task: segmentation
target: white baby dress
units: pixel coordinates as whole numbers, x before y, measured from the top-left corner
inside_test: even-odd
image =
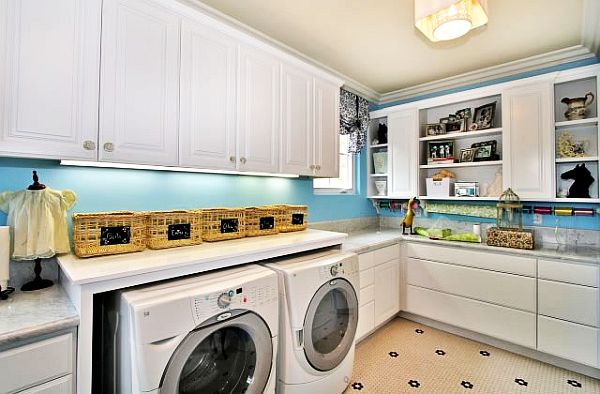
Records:
[[[70,190],[58,191],[46,188],[41,190],[24,190],[16,192],[6,192],[0,193],[0,209],[8,214],[7,225],[11,227],[13,239],[13,260],[33,260],[37,258],[49,258],[58,253],[65,253],[70,251],[66,212],[76,203],[76,194]]]

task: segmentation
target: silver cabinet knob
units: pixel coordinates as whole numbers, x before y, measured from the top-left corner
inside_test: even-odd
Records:
[[[245,157],[241,157],[240,160],[241,163],[243,164],[247,163],[245,162],[247,161]]]
[[[96,148],[96,144],[95,142],[90,140],[87,140],[83,142],[83,148],[86,150],[95,150]]]
[[[321,169],[321,166],[320,165],[316,165],[315,167],[317,171]]]
[[[109,152],[113,152],[114,150],[114,144],[110,142],[106,142],[108,143],[104,143],[103,147],[104,151]]]
[[[234,156],[230,156],[229,159],[229,161],[233,163],[234,162],[236,161],[236,157]]]
[[[315,168],[315,165],[311,165],[308,167],[312,170],[316,169]]]

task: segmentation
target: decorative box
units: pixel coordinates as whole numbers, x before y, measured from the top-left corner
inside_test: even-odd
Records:
[[[455,182],[454,187],[454,195],[462,197],[479,197],[479,182]]]
[[[72,216],[74,252],[77,257],[89,257],[124,253],[140,251],[146,249],[146,213],[122,212],[110,212],[75,214]]]
[[[528,230],[523,230],[493,227],[487,230],[487,245],[494,246],[511,248],[522,249],[534,249],[534,242],[533,233]]]
[[[428,197],[448,197],[454,195],[454,180],[450,178],[443,178],[440,180],[435,180],[432,178],[426,178],[426,189]]]
[[[196,245],[202,242],[202,236],[201,216],[198,212],[181,210],[183,211],[162,211],[148,212],[147,221],[147,246],[152,249],[161,249],[182,246]]]
[[[202,217],[202,239],[209,242],[240,238],[245,237],[245,210],[242,208],[216,208],[212,209],[204,209],[200,210]]]
[[[308,209],[306,205],[274,205],[269,207],[275,209],[280,216],[279,232],[286,232],[301,231],[306,229],[308,224],[308,215],[307,211]]]
[[[279,233],[279,223],[282,219],[280,212],[282,210],[272,207],[249,207],[245,209],[246,235],[249,237],[275,234]]]

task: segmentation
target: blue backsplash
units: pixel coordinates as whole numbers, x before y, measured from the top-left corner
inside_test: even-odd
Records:
[[[360,154],[356,159],[358,186],[357,195],[314,195],[310,178],[283,178],[159,171],[61,166],[57,161],[47,160],[0,158],[0,192],[21,190],[31,184],[31,170],[38,170],[41,182],[56,190],[71,189],[77,193],[78,201],[72,212],[92,212],[116,210],[160,210],[190,208],[249,206],[276,203],[305,204],[309,206],[309,222],[346,219],[375,215],[375,211],[366,196],[366,154]],[[0,211],[0,225],[6,224],[6,215]]]

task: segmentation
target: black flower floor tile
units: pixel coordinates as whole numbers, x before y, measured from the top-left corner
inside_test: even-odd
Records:
[[[419,388],[421,384],[418,381],[414,380],[409,380],[408,383],[409,386],[413,388]]]

